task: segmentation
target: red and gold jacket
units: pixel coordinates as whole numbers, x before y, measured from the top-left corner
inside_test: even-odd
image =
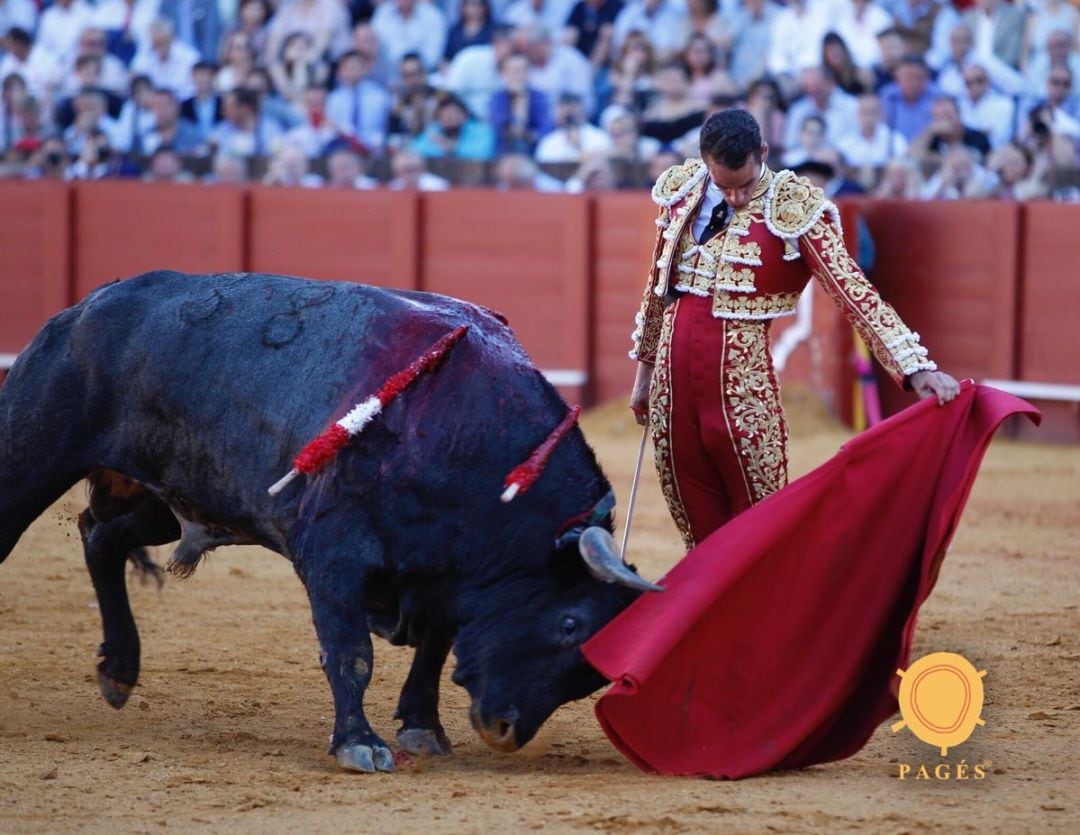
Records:
[[[659,227],[650,270],[636,324],[630,358],[654,363],[668,291],[711,297],[713,317],[743,320],[766,320],[794,314],[796,303],[812,274],[837,303],[886,370],[899,383],[916,371],[937,369],[919,342],[919,335],[909,330],[891,306],[884,302],[845,248],[838,210],[820,188],[786,170],[774,173],[766,168],[748,206],[735,211],[726,230],[701,246],[693,238],[692,225],[709,183],[707,167],[700,159],[691,159],[662,173],[651,193],[660,210],[655,224]]]

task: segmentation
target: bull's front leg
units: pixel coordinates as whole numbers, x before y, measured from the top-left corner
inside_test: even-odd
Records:
[[[417,647],[410,672],[402,689],[395,718],[402,720],[402,726],[397,735],[398,742],[405,750],[415,754],[445,755],[452,753],[452,746],[441,724],[438,713],[439,689],[441,672],[453,641],[453,634],[446,631],[430,630],[424,633]]]
[[[335,711],[335,723],[329,750],[343,768],[360,772],[392,771],[394,767],[393,755],[389,747],[372,729],[364,713],[363,698],[372,675],[373,649],[368,630],[364,599],[363,563],[347,557],[336,558],[323,555],[312,568],[302,573],[308,592],[316,633],[322,649],[322,663],[332,692]]]

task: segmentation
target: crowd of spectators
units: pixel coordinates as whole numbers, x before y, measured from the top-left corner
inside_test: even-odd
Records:
[[[743,105],[755,115],[771,148],[770,164],[808,172],[830,192],[933,199],[976,197],[1080,199],[1079,0],[621,0],[121,0],[0,0],[0,177],[55,179],[134,177],[153,181],[281,184],[307,187],[444,189],[459,183],[562,192],[646,186],[667,166],[697,154],[697,133],[705,117],[717,109]]]

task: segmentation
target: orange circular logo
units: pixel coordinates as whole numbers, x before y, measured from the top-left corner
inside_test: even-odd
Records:
[[[985,724],[980,716],[984,700],[983,678],[987,671],[979,671],[964,657],[956,653],[938,652],[923,657],[906,670],[896,670],[900,677],[899,704],[903,719],[891,726],[894,733],[907,726],[919,740],[939,748],[942,756],[946,755],[949,748],[961,744],[969,738],[976,726]]]

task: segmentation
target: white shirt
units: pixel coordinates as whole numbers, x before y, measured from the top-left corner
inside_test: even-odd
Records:
[[[0,59],[0,82],[9,75],[16,73],[23,77],[31,94],[39,98],[44,96],[49,86],[60,83],[63,73],[63,65],[49,50],[34,46],[25,61],[21,62],[10,52],[5,54]]]
[[[447,88],[463,99],[473,114],[486,118],[492,95],[503,85],[497,67],[494,49],[491,45],[476,45],[461,49],[451,62],[444,76],[444,83]]]
[[[10,28],[15,27],[21,28],[29,34],[33,36],[38,17],[37,8],[31,0],[0,0],[0,35],[6,33]]]
[[[894,21],[891,15],[875,3],[871,2],[864,7],[861,19],[857,17],[854,3],[849,0],[844,0],[838,12],[835,30],[844,40],[851,51],[853,60],[858,66],[869,68],[881,61],[881,49],[876,36],[882,31],[892,26]]]
[[[140,50],[150,48],[149,28],[152,22],[157,18],[160,5],[159,0],[135,0],[131,13],[129,32]],[[128,4],[122,0],[103,0],[94,10],[93,19],[94,25],[105,30],[121,30],[128,15]]]
[[[617,15],[613,24],[613,48],[617,54],[627,34],[636,30],[645,34],[655,50],[663,52],[675,51],[686,45],[686,26],[689,16],[684,0],[661,0],[658,8],[650,15],[646,9],[646,0],[630,0]]]
[[[538,143],[535,154],[536,161],[540,163],[557,163],[580,162],[586,156],[597,154],[606,154],[612,147],[612,141],[606,132],[586,122],[578,126],[576,142],[572,140],[572,135],[568,129],[558,128],[545,135]]]
[[[83,0],[76,0],[66,9],[58,4],[51,6],[43,12],[39,20],[39,26],[35,45],[49,50],[55,58],[63,62],[73,53],[82,30],[86,27],[92,25],[93,11]]]
[[[817,115],[825,120],[827,144],[834,145],[844,135],[855,129],[857,109],[857,100],[839,88],[833,88],[825,109],[820,108],[814,100],[806,96],[797,99],[790,107],[787,116],[784,143],[787,148],[794,148],[800,144],[799,136],[803,123],[808,116]]]
[[[831,0],[807,0],[805,9],[801,10],[793,6],[784,7],[776,15],[773,22],[773,30],[767,66],[770,73],[777,75],[794,75],[807,68],[819,65],[821,61],[821,49],[823,37],[832,25],[833,6]]]
[[[714,207],[722,203],[725,199],[722,192],[712,181],[710,176],[704,196],[692,225],[692,231],[695,241],[700,243],[702,235],[711,218]],[[729,222],[733,212],[732,208],[728,206],[725,211],[725,222]]]
[[[402,16],[394,0],[384,0],[379,3],[371,21],[371,25],[379,39],[381,46],[395,66],[406,53],[413,52],[419,53],[428,69],[436,68],[443,56],[448,27],[443,13],[428,0],[419,0],[408,19]]]
[[[559,95],[565,91],[578,95],[584,104],[586,113],[591,113],[593,106],[593,67],[589,60],[575,48],[562,44],[554,44],[548,61],[543,67],[531,66],[529,72],[529,85],[547,95],[552,113],[557,111]]]
[[[543,0],[542,9],[538,14],[535,9],[532,0],[516,0],[506,10],[501,18],[502,22],[515,27],[539,24],[550,33],[557,35],[563,28],[576,0]]]
[[[966,94],[958,99],[959,110],[962,122],[967,126],[987,133],[992,147],[996,148],[1010,141],[1015,132],[1014,128],[1015,106],[1011,99],[993,92],[987,92],[976,104]]]
[[[155,87],[163,87],[174,91],[180,100],[190,97],[194,94],[194,87],[191,75],[193,66],[200,60],[200,54],[196,49],[177,39],[172,40],[167,56],[163,58],[153,49],[140,50],[132,61],[131,68],[132,74],[145,74],[150,78]]]
[[[869,139],[864,136],[861,130],[857,129],[844,135],[835,146],[847,164],[853,167],[880,167],[885,165],[892,159],[904,156],[908,148],[908,142],[904,136],[880,122]]]
[[[451,187],[449,181],[431,173],[425,171],[420,175],[417,187],[419,191],[442,191],[447,190]],[[391,190],[402,190],[408,187],[399,179],[393,179],[387,184]]]

